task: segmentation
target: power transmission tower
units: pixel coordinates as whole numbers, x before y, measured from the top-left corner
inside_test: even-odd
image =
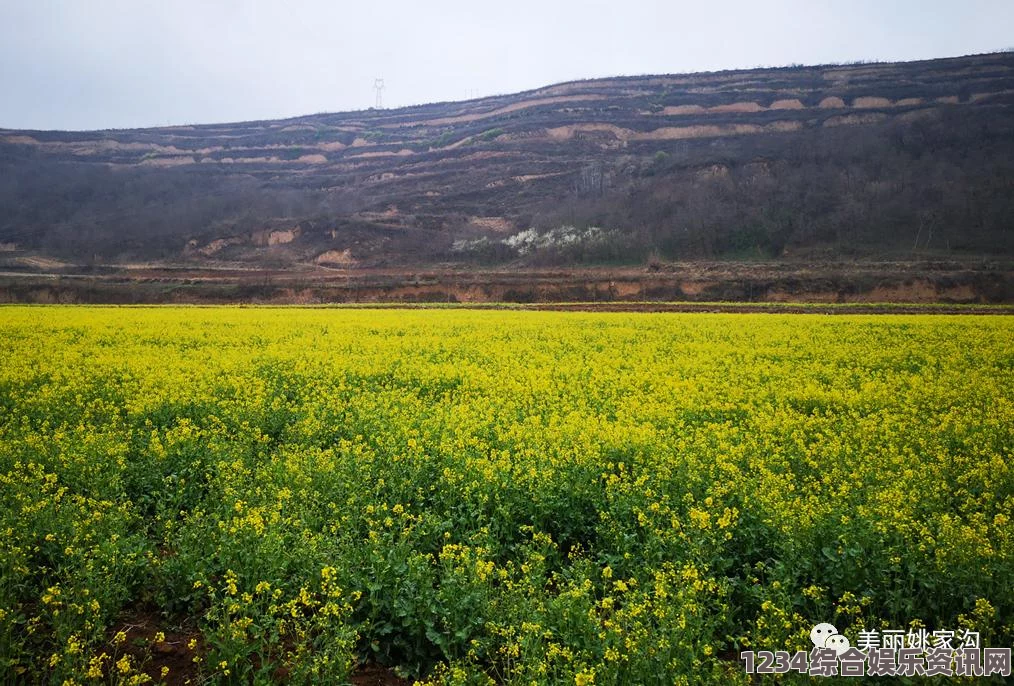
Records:
[[[382,100],[382,92],[384,88],[384,78],[375,78],[374,88],[376,92],[376,103],[375,105],[376,109],[383,109]]]

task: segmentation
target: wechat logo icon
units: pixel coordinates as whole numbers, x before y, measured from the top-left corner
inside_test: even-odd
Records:
[[[843,635],[838,633],[837,629],[832,624],[826,623],[819,623],[811,629],[810,636],[812,642],[816,649],[833,649],[839,656],[849,649],[850,643],[848,639]]]

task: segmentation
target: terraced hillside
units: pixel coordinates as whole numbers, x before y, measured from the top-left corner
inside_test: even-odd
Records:
[[[148,261],[176,264],[291,269],[399,267],[432,264],[558,266],[698,259],[968,258],[1009,256],[1014,248],[1014,53],[1003,53],[910,63],[760,69],[699,74],[612,78],[566,83],[518,94],[398,109],[312,115],[288,120],[136,130],[73,132],[0,131],[0,267],[38,272],[40,263],[74,266]]]

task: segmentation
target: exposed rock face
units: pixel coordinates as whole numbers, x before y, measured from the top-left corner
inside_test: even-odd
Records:
[[[267,245],[272,246],[286,244],[291,242],[297,238],[300,233],[300,229],[298,227],[290,230],[274,231],[269,232],[267,238]]]
[[[841,109],[846,107],[844,100],[842,98],[835,96],[830,96],[820,100],[819,107],[823,109]]]
[[[786,99],[782,100],[777,100],[770,105],[769,109],[774,110],[795,110],[804,109],[804,106],[800,100],[796,99]]]
[[[358,262],[352,257],[350,249],[343,250],[329,250],[317,256],[314,261],[318,264],[322,265],[342,267],[348,267],[355,266]]]
[[[865,96],[854,99],[852,105],[855,108],[882,108],[892,106],[891,100],[883,97],[875,97]]]

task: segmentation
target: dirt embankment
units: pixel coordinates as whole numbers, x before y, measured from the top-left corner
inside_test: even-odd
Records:
[[[313,268],[300,272],[149,268],[98,273],[5,273],[0,276],[0,302],[47,303],[261,303],[284,304],[362,303],[611,303],[623,309],[638,303],[683,303],[744,302],[777,304],[810,303],[838,304],[881,303],[976,305],[1014,303],[1014,272],[1009,265],[944,263],[882,263],[863,265],[827,265],[724,263],[686,263],[653,269],[635,268],[536,269],[506,270],[425,269],[412,271],[356,268],[349,255],[335,251]]]

